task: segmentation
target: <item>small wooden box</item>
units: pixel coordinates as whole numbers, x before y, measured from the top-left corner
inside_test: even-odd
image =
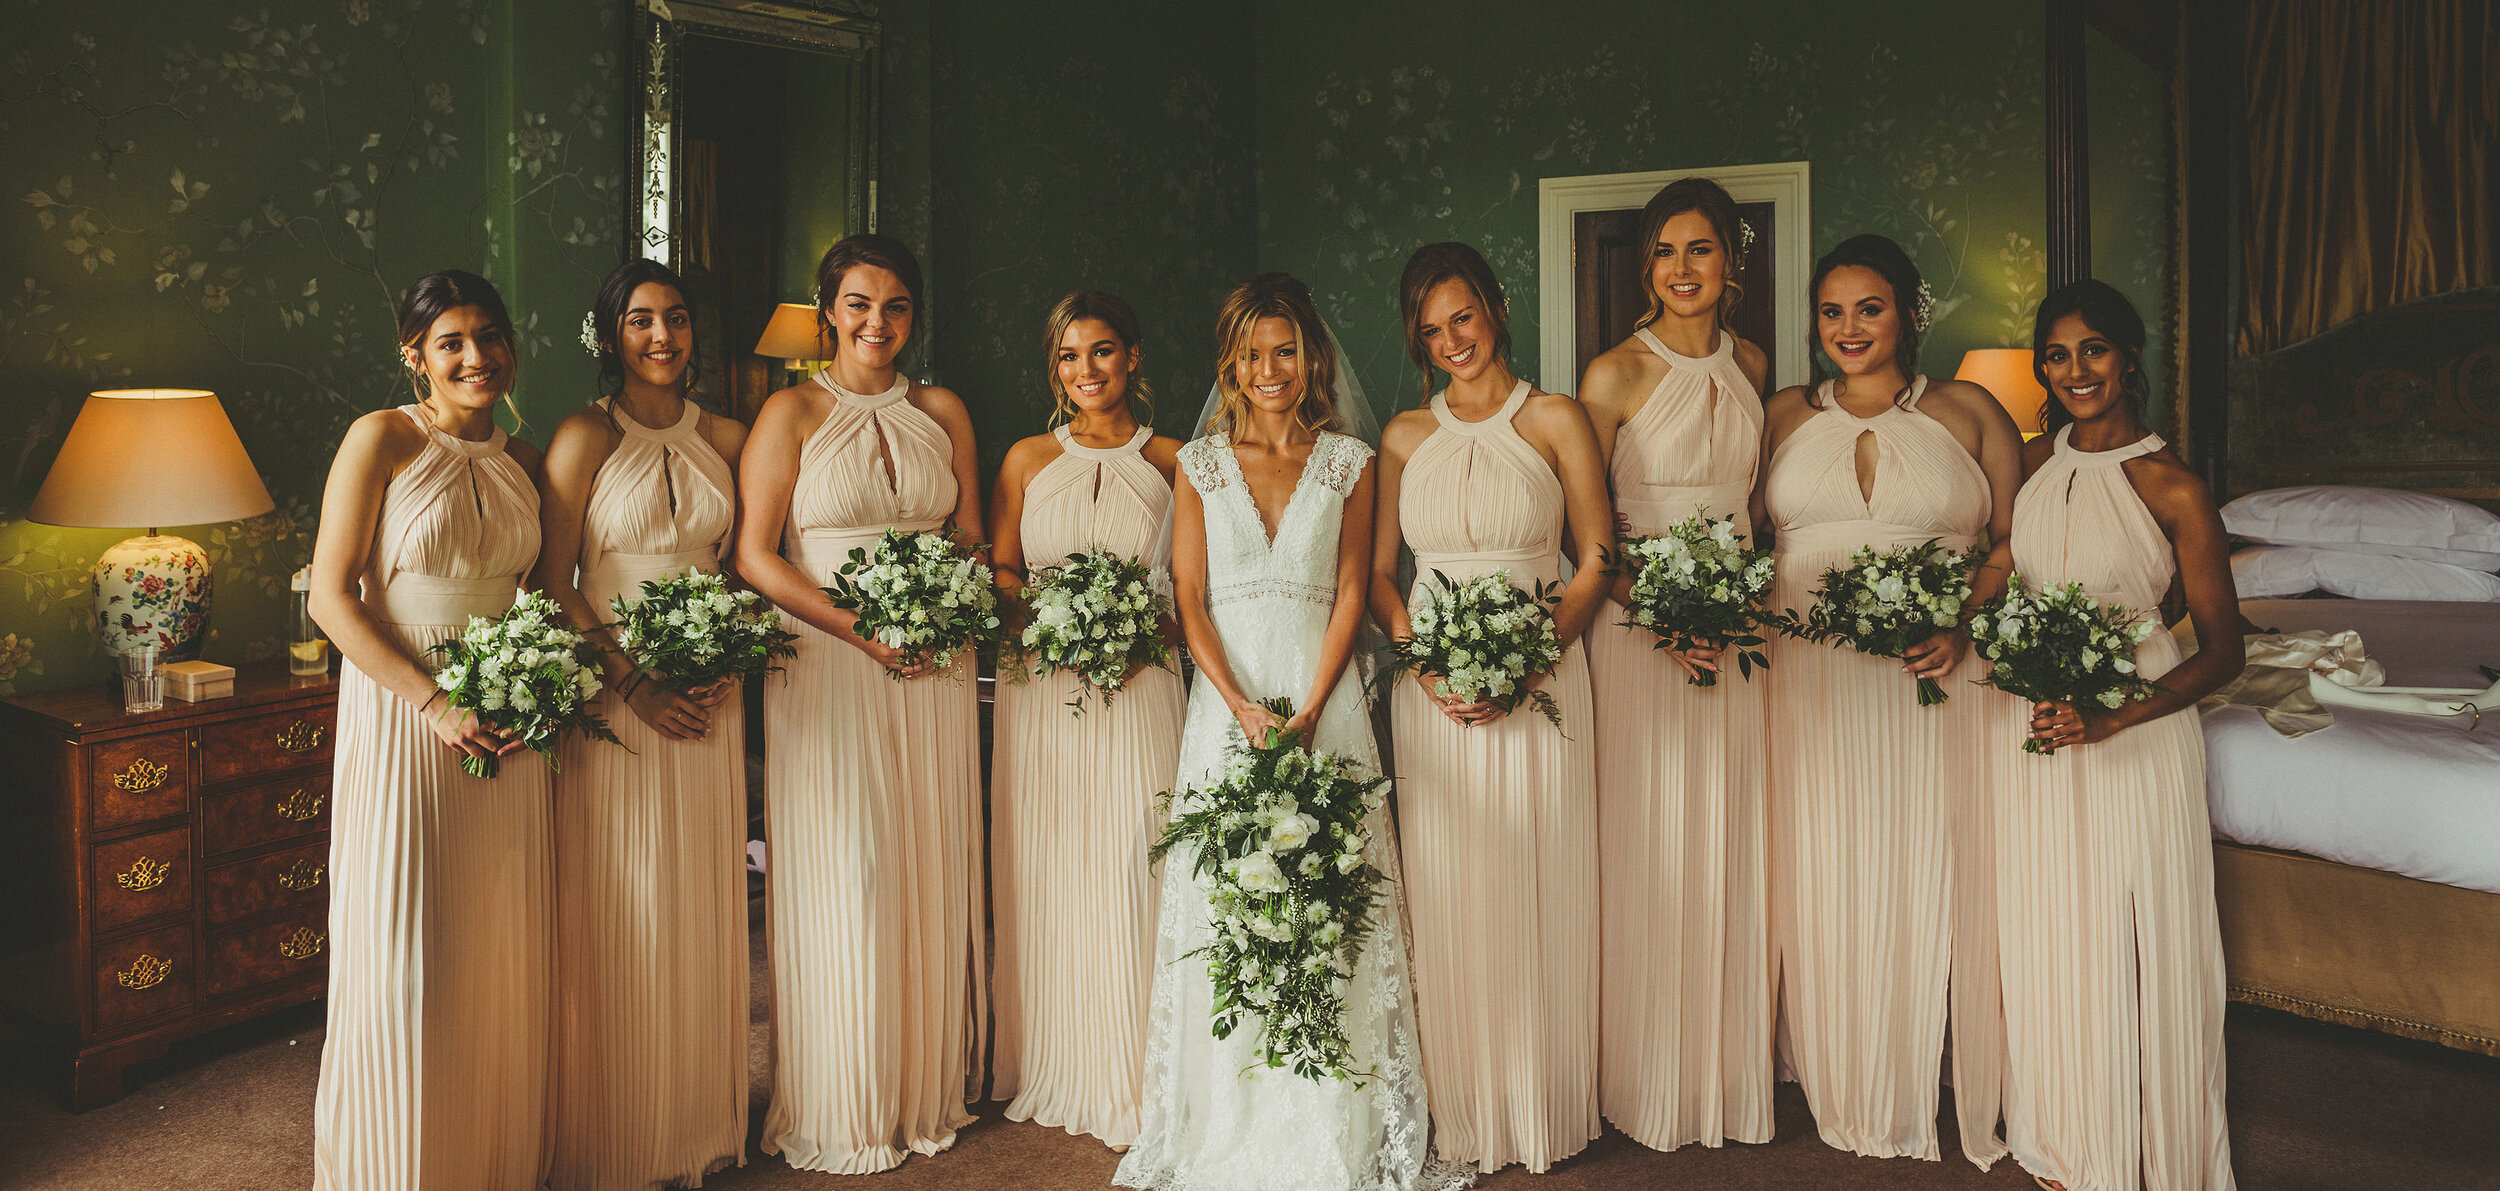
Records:
[[[192,704],[233,695],[235,671],[232,667],[201,661],[184,661],[163,666],[166,697]]]

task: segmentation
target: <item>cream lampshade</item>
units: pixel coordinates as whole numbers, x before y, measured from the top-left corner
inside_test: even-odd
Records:
[[[1967,352],[1954,379],[1975,383],[1986,389],[2010,414],[2026,441],[2043,433],[2043,414],[2049,395],[2034,373],[2032,351],[2021,348],[1984,348]]]
[[[155,645],[167,661],[197,656],[212,598],[210,561],[198,544],[157,532],[156,527],[237,520],[270,512],[275,505],[213,392],[185,388],[94,391],[84,405],[26,515],[31,522],[66,527],[109,528],[147,527],[146,534],[123,541],[99,557],[93,577],[99,626],[108,653],[123,654],[138,645]]]
[[[831,358],[833,352],[823,338],[821,318],[815,305],[782,302],[776,308],[754,350],[755,354],[784,360],[787,367],[802,370]]]

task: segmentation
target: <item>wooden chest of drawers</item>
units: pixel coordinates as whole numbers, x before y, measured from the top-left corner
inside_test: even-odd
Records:
[[[130,715],[100,686],[0,700],[0,899],[0,1009],[58,1046],[65,1062],[71,1106],[80,1111],[121,1096],[123,1066],[159,1054],[174,1040],[321,996],[326,981],[329,799],[337,688],[334,677],[290,677],[282,664],[239,667],[233,697]]]

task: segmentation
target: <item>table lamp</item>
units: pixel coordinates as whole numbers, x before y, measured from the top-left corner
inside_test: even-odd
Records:
[[[2043,432],[2043,414],[2049,395],[2034,373],[2032,351],[2024,348],[1983,348],[1967,352],[1954,379],[1975,383],[1988,390],[2012,417],[2025,440],[2037,437]]]
[[[147,527],[145,534],[122,541],[104,552],[93,571],[98,624],[108,653],[125,654],[135,645],[155,644],[166,661],[197,657],[212,599],[211,563],[201,546],[179,537],[159,535],[155,527],[239,520],[269,512],[275,505],[213,392],[188,389],[97,390],[85,402],[26,515],[31,522],[64,527],[105,528]]]
[[[781,303],[776,308],[754,350],[755,354],[780,359],[784,367],[796,371],[812,371],[833,355],[824,337],[821,317],[817,308],[811,304]]]

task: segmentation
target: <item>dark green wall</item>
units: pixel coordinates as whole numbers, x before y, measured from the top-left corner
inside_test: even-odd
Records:
[[[55,530],[19,520],[88,389],[127,385],[216,389],[281,508],[268,518],[183,531],[208,548],[218,570],[209,659],[231,662],[273,655],[284,627],[284,579],[307,558],[320,484],[344,424],[366,411],[411,399],[396,366],[392,309],[398,291],[422,272],[453,265],[487,273],[512,305],[525,347],[518,402],[535,439],[588,394],[593,370],[575,335],[598,279],[619,259],[625,78],[623,6],[591,0],[269,0],[236,17],[231,6],[38,0],[15,8],[0,76],[0,194],[0,428],[0,691],[58,686],[101,676],[86,575],[96,555],[130,530]]]

